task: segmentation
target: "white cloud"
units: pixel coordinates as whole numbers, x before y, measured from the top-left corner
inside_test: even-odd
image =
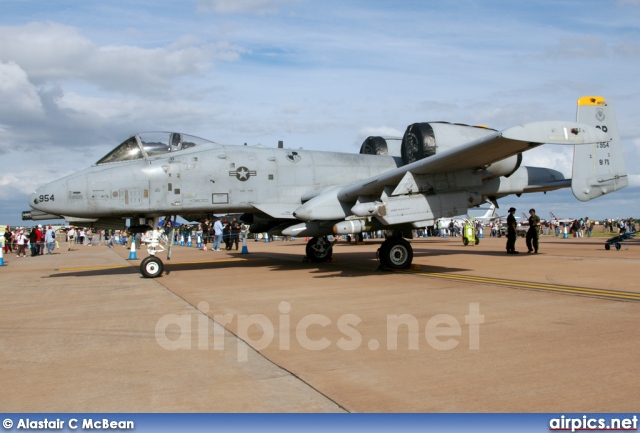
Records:
[[[634,41],[624,40],[612,43],[605,40],[602,36],[588,35],[583,35],[573,38],[566,38],[561,40],[554,46],[547,50],[547,55],[551,58],[566,61],[572,61],[578,59],[591,59],[616,58],[620,56],[636,58],[640,57],[640,44]]]
[[[298,0],[198,0],[199,9],[207,11],[213,11],[221,13],[240,13],[263,14],[273,14],[278,12],[278,6],[298,3]]]
[[[527,152],[524,152],[522,165],[542,167],[548,168],[559,171],[564,174],[566,178],[570,178],[572,173],[573,153],[573,146],[564,146],[544,145]]]
[[[404,131],[401,131],[396,128],[385,126],[381,126],[377,127],[366,127],[362,128],[359,132],[362,137],[374,136],[391,137],[400,137],[400,138],[404,135]]]
[[[209,68],[215,60],[236,61],[246,50],[227,41],[204,42],[190,37],[184,37],[167,46],[150,48],[122,45],[97,46],[79,32],[76,28],[54,23],[30,23],[22,26],[0,26],[0,40],[4,40],[0,47],[0,60],[9,60],[20,66],[33,82],[40,85],[50,83],[78,80],[92,84],[101,89],[123,93],[162,93],[173,84],[171,80],[181,77],[198,75]]]
[[[11,120],[17,121],[22,118],[27,117],[31,118],[38,117],[43,113],[42,104],[35,87],[31,84],[25,71],[17,64],[11,61],[5,63],[0,60],[0,102],[0,116],[5,122]]]

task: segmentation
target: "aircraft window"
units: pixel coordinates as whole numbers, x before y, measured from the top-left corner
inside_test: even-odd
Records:
[[[220,147],[220,145],[208,140],[184,134],[163,132],[145,132],[129,138],[96,163],[100,164],[140,159],[144,157],[159,155],[182,150],[201,145]],[[136,137],[139,138],[142,148],[138,144]]]
[[[136,140],[135,136],[128,139],[113,150],[97,162],[97,164],[112,163],[112,162],[127,161],[139,159],[143,157],[142,151]]]
[[[210,145],[208,146],[214,145],[217,147],[221,147],[221,146],[211,141],[197,137],[188,135],[182,134],[182,149],[186,149],[197,146],[204,145]]]
[[[171,151],[170,141],[171,134],[167,133],[145,133],[139,135],[143,148],[147,156],[152,156],[166,153]]]

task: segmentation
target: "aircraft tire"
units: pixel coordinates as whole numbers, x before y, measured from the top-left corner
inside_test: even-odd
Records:
[[[463,237],[463,245],[466,246],[468,245],[469,241],[467,237]]]
[[[164,266],[162,260],[155,256],[150,256],[142,260],[140,267],[140,271],[143,277],[148,278],[156,278],[163,274]]]
[[[413,251],[409,242],[402,238],[398,237],[393,237],[384,241],[379,250],[379,258],[382,265],[387,268],[392,269],[406,269],[410,267],[413,259]]]
[[[332,254],[332,249],[330,243],[326,237],[314,237],[306,244],[306,252],[307,258],[313,262],[326,262],[331,258]]]
[[[360,149],[360,154],[383,155],[388,155],[388,146],[386,141],[383,137],[377,136],[370,136],[365,139]]]

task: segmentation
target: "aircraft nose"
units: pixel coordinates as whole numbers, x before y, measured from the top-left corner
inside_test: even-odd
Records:
[[[60,214],[64,211],[65,205],[64,182],[58,180],[39,187],[32,193],[29,200],[29,204],[33,209],[53,214]]]
[[[39,204],[37,198],[39,194],[38,189],[36,189],[30,196],[29,200],[29,204],[31,208],[38,210],[39,210],[38,205]]]

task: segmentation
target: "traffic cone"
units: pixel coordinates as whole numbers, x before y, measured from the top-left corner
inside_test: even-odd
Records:
[[[184,234],[181,234],[180,237],[180,246],[185,246],[185,241]]]
[[[4,249],[4,242],[0,242],[0,266],[5,266],[3,255]]]
[[[563,239],[567,239],[568,237],[568,235],[566,225],[564,225],[563,232]]]
[[[189,233],[188,237],[187,244],[188,247],[192,247],[193,246],[192,241],[191,235]]]
[[[483,231],[482,227],[479,227],[479,233],[478,237],[481,238],[483,238]]]
[[[197,241],[196,245],[199,250],[202,246],[201,236],[198,233],[197,237]]]
[[[244,231],[242,234],[242,247],[241,254],[249,254],[246,241],[246,234]]]
[[[135,238],[132,238],[131,247],[129,256],[128,260],[137,260],[136,249],[136,245]]]
[[[270,240],[269,241],[269,237],[268,233],[265,233],[264,241],[268,243]]]

